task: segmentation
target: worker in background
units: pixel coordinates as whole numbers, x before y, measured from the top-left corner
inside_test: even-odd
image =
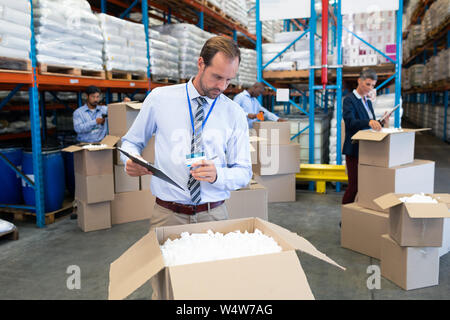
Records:
[[[377,81],[377,75],[375,71],[371,69],[363,69],[359,76],[357,88],[347,95],[343,101],[343,117],[345,124],[345,139],[342,153],[345,155],[348,179],[348,186],[342,200],[342,204],[346,204],[354,202],[358,191],[357,187],[358,175],[358,158],[359,146],[357,142],[350,139],[360,130],[371,129],[378,131],[382,130],[382,126],[389,127],[388,118],[382,123],[376,120],[371,100],[374,100],[376,96],[375,86]]]
[[[228,219],[228,214],[224,202],[230,195],[230,191],[244,187],[248,184],[252,175],[250,154],[248,129],[245,114],[237,104],[222,94],[236,75],[240,61],[240,51],[233,40],[217,35],[205,42],[197,62],[199,73],[187,83],[155,88],[147,97],[137,117],[130,129],[122,139],[122,148],[132,154],[140,155],[150,138],[155,134],[155,165],[186,190],[182,190],[158,178],[151,179],[151,190],[156,199],[151,220],[151,229],[158,226],[183,224]],[[122,160],[126,166],[126,172],[133,177],[151,174],[151,172],[122,155]],[[192,161],[191,168],[188,167],[188,161]]]
[[[264,92],[265,88],[264,84],[261,82],[256,82],[248,90],[244,90],[240,93],[235,96],[233,100],[241,106],[245,112],[248,119],[248,126],[250,129],[253,128],[253,123],[259,120],[257,117],[260,112],[263,112],[264,116],[264,119],[271,121],[277,121],[282,122],[287,121],[280,118],[274,114],[269,111],[260,104],[257,98]]]
[[[95,86],[89,86],[86,90],[87,99],[86,104],[76,110],[73,115],[73,119],[74,129],[77,134],[77,140],[80,142],[92,143],[99,142],[106,136],[108,132],[107,111],[107,106],[99,106],[101,90]]]

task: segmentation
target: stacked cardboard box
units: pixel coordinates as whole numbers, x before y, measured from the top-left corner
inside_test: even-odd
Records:
[[[389,209],[389,232],[381,236],[381,274],[402,288],[408,290],[437,285],[439,281],[439,257],[449,251],[448,244],[443,240],[448,238],[448,230],[444,230],[444,218],[450,218],[450,214],[447,206],[449,202],[449,195],[442,196],[436,195],[426,195],[435,199],[437,203],[425,203],[403,202],[402,198],[411,196],[411,194],[399,194],[389,193],[375,200],[378,205],[384,209]]]
[[[416,130],[404,129],[402,131],[376,132],[369,130],[360,131],[351,138],[359,141],[358,190],[356,202],[342,206],[341,246],[367,255],[377,259],[381,259],[381,235],[388,232],[388,210],[382,208],[373,200],[387,193],[434,193],[434,175],[435,163],[431,161],[414,159],[414,143]]]
[[[135,221],[150,219],[152,215],[155,199],[150,190],[150,186],[151,176],[132,177],[126,174],[124,165],[120,159],[120,152],[116,149],[114,152],[114,197],[111,203],[111,222],[113,225]],[[121,138],[127,133],[137,116],[142,106],[142,103],[132,102],[125,102],[123,103],[116,103],[108,105],[108,112],[109,132]],[[154,139],[152,138],[142,152],[141,156],[149,162],[154,163]]]
[[[381,274],[406,290],[436,285],[439,272],[439,256],[448,252],[449,246],[447,242],[443,243],[443,239],[448,239],[448,234],[443,236],[443,232],[448,233],[444,217],[450,217],[447,207],[448,195],[443,196],[440,204],[435,207],[431,204],[403,204],[398,200],[401,196],[424,193],[433,195],[434,187],[434,162],[430,161],[414,159],[414,150],[415,132],[426,129],[405,129],[386,132],[374,132],[370,130],[360,131],[351,138],[359,141],[358,192],[356,202],[342,206],[341,246],[381,260]]]
[[[295,186],[295,173],[300,171],[300,144],[290,142],[290,122],[254,122],[253,127],[256,131],[256,135],[260,138],[257,144],[257,162],[253,167],[253,171],[256,181],[264,186],[268,189],[268,202],[282,202],[295,201]]]
[[[268,220],[268,194],[267,189],[256,181],[252,180],[247,187],[234,191],[230,192],[230,198],[225,201],[227,209],[229,215],[229,219],[236,219],[254,217],[259,218],[264,220]]]
[[[113,154],[113,149],[119,138],[114,136],[106,136],[97,146],[92,144],[86,145],[73,145],[62,150],[64,151],[74,153],[75,191],[75,198],[77,203],[78,225],[85,232],[111,228],[111,202],[114,198]]]

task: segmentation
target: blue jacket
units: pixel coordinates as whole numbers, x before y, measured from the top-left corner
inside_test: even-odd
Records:
[[[358,142],[352,143],[351,138],[354,135],[360,130],[370,129],[369,123],[370,119],[365,107],[364,106],[362,101],[356,97],[354,93],[352,92],[345,97],[343,101],[343,117],[345,124],[345,139],[342,153],[346,155],[358,157],[359,147]],[[368,106],[373,116],[373,119],[376,119],[375,116],[371,101],[367,99]]]

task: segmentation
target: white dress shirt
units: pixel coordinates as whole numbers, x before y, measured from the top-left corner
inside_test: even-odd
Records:
[[[156,88],[147,96],[137,117],[130,129],[122,139],[122,148],[133,154],[140,154],[155,133],[155,166],[162,170],[173,180],[186,189],[184,191],[156,177],[151,178],[151,188],[153,195],[163,200],[176,202],[184,204],[192,204],[190,192],[187,187],[189,175],[189,170],[185,163],[185,158],[191,151],[192,128],[186,91],[186,84],[180,84]],[[230,191],[245,187],[249,182],[252,175],[248,127],[245,114],[240,106],[221,93],[217,99],[216,103],[202,131],[202,146],[207,159],[218,157],[213,160],[217,169],[217,180],[213,183],[201,181],[201,203],[221,201],[230,197]],[[200,96],[193,84],[191,79],[187,84],[189,95],[194,115],[197,107],[195,98]],[[215,100],[205,97],[208,103],[204,107],[205,118]],[[121,155],[122,162],[126,163],[127,157]]]

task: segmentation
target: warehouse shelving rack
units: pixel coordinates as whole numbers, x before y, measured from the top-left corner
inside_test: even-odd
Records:
[[[324,91],[322,85],[315,85],[315,78],[321,66],[314,66],[314,41],[318,36],[316,32],[316,24],[319,17],[315,10],[315,1],[311,0],[311,14],[309,18],[300,23],[306,30],[296,39],[288,45],[271,60],[263,66],[262,61],[262,31],[260,17],[260,0],[256,0],[257,6],[256,11],[257,53],[258,81],[262,81],[273,90],[276,91],[276,87],[267,81],[272,81],[278,86],[280,79],[290,77],[295,83],[308,83],[308,92],[302,92],[304,102],[302,107],[290,98],[289,104],[294,106],[309,117],[309,125],[292,137],[292,140],[306,130],[314,133],[314,111],[316,107],[315,96],[321,89],[323,93],[319,100],[325,102],[321,105],[327,110],[328,91],[333,91],[336,98],[337,128],[337,139],[336,148],[338,165],[342,164],[341,139],[342,99],[343,81],[356,80],[363,67],[345,67],[342,63],[342,32],[345,30],[389,60],[391,64],[376,66],[371,66],[377,73],[380,80],[385,80],[375,88],[379,91],[395,78],[395,106],[400,102],[401,88],[402,41],[402,24],[403,0],[399,0],[399,7],[396,13],[396,62],[366,41],[343,26],[341,8],[342,0],[335,0],[332,6],[335,22],[332,31],[332,38],[337,50],[337,66],[328,66],[328,80],[335,80],[336,84],[326,86]],[[307,33],[309,33],[310,57],[310,70],[263,72],[266,67]],[[309,134],[309,162],[314,164],[314,134]],[[395,113],[395,126],[400,127],[399,109]],[[340,182],[335,190],[340,191]],[[310,190],[314,185],[310,184]]]
[[[422,104],[429,103],[433,106],[437,105],[438,103],[443,105],[444,109],[444,123],[442,140],[446,142],[448,141],[447,132],[448,122],[447,124],[448,106],[448,93],[450,86],[447,78],[447,81],[437,83],[424,87],[417,87],[402,91],[405,102],[418,103]],[[403,62],[404,67],[409,67],[414,64],[425,64],[427,60],[433,56],[436,56],[440,50],[447,49],[450,47],[450,20],[447,21],[432,32],[432,36],[426,39],[424,44],[414,50],[413,54]],[[427,0],[421,2],[416,9],[412,16],[411,21],[403,35],[404,40],[405,39],[411,26],[421,21],[429,7],[435,0]]]
[[[29,137],[31,136],[34,174],[34,182],[29,180],[26,176],[12,165],[5,161],[13,170],[33,187],[35,192],[36,206],[31,206],[16,204],[10,205],[0,204],[0,208],[9,208],[27,210],[34,209],[36,213],[36,225],[40,228],[45,228],[44,191],[42,156],[42,142],[45,141],[46,134],[53,132],[45,129],[45,110],[70,109],[76,108],[60,101],[53,92],[62,91],[77,92],[77,106],[81,106],[81,93],[87,86],[94,85],[106,92],[105,99],[107,104],[112,102],[112,92],[123,93],[133,95],[139,91],[148,93],[156,87],[168,85],[168,83],[151,82],[150,63],[147,69],[147,80],[112,80],[66,75],[46,75],[38,73],[36,57],[36,48],[34,40],[33,15],[32,0],[29,0],[31,8],[31,47],[30,58],[32,67],[30,71],[20,71],[0,70],[0,90],[10,90],[8,96],[0,102],[0,109],[12,111],[17,110],[25,111],[29,110],[30,114],[31,131],[17,134],[1,135],[0,140]],[[251,34],[245,27],[205,1],[195,0],[135,0],[131,2],[122,0],[89,0],[93,11],[108,13],[108,3],[117,8],[125,9],[119,17],[126,19],[130,12],[141,12],[147,40],[147,58],[150,62],[148,37],[149,19],[149,8],[153,7],[165,13],[164,22],[170,24],[172,15],[181,21],[191,23],[209,31],[227,36],[232,38],[243,46],[254,47],[256,40],[256,35]],[[29,90],[29,106],[6,106],[11,99],[18,91]],[[46,106],[45,97],[45,91],[51,92],[57,102]],[[239,93],[239,88],[230,88],[225,93]],[[141,11],[136,7],[139,2],[141,3]],[[0,156],[1,161],[5,160]]]

